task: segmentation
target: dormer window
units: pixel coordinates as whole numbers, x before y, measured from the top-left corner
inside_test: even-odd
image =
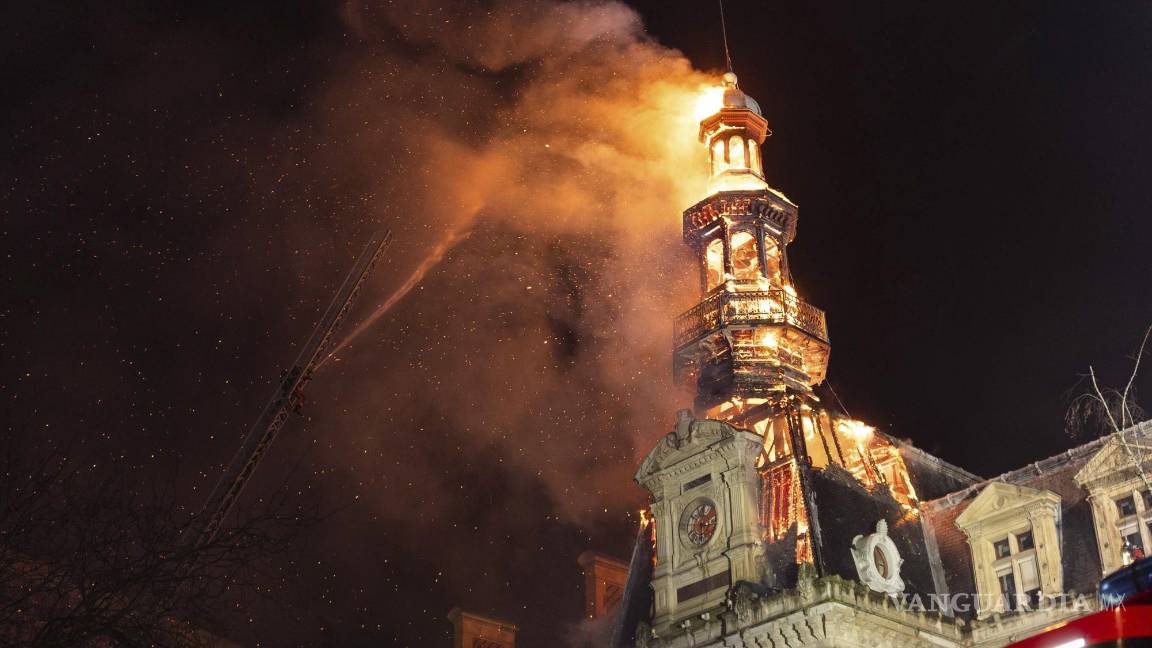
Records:
[[[1088,491],[1100,560],[1101,574],[1108,574],[1144,555],[1152,546],[1152,500],[1144,476],[1151,466],[1147,455],[1141,454],[1142,466],[1137,466],[1130,449],[1125,448],[1115,434],[1085,465],[1075,476],[1076,483]],[[1126,430],[1125,435],[1145,443],[1152,428]]]
[[[1146,555],[1148,548],[1152,546],[1152,512],[1146,492],[1138,492],[1130,489],[1121,493],[1119,497],[1114,497],[1117,514],[1116,528],[1119,538],[1120,558],[1121,564],[1127,564],[1136,558]]]
[[[956,519],[956,525],[966,534],[972,553],[972,563],[978,595],[979,617],[985,617],[995,612],[1012,611],[1036,606],[1042,594],[1056,595],[1063,592],[1063,575],[1058,527],[1061,514],[1061,501],[1059,496],[1050,491],[994,482],[986,487]]]

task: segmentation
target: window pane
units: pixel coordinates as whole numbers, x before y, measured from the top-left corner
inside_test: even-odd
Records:
[[[1027,591],[1039,588],[1040,584],[1035,556],[1030,556],[1018,562],[1020,573],[1021,586],[1023,590]]]
[[[1144,490],[1142,493],[1145,511],[1152,511],[1152,491]]]
[[[1034,548],[1033,534],[1031,530],[1028,531],[1017,536],[1018,551],[1025,551]]]
[[[1126,517],[1136,514],[1135,500],[1132,496],[1129,496],[1115,500],[1120,517]]]
[[[1123,530],[1121,533],[1123,539],[1122,550],[1128,553],[1132,559],[1138,559],[1144,556],[1144,549],[1141,535],[1138,528],[1131,528],[1131,530]]]
[[[752,280],[760,276],[759,258],[755,238],[753,234],[746,232],[738,232],[732,235],[730,251],[733,274],[737,279]]]
[[[725,153],[725,144],[723,139],[718,139],[714,141],[712,148],[712,170],[713,174],[720,174],[728,169]]]
[[[995,556],[997,559],[1009,556],[1011,552],[1008,539],[1006,537],[1005,539],[995,542],[994,547]]]
[[[744,168],[748,167],[745,155],[744,139],[737,135],[733,135],[728,139],[729,157],[729,163],[732,168]]]
[[[722,239],[716,239],[709,244],[706,250],[707,282],[707,289],[710,290],[720,285],[724,280],[723,243]]]
[[[769,237],[765,237],[765,256],[767,265],[765,275],[770,281],[778,287],[782,283],[782,279],[780,271],[781,267],[780,252],[779,248],[774,240]]]
[[[750,139],[747,143],[747,149],[749,158],[750,166],[753,172],[762,175],[762,172],[757,144]]]
[[[998,579],[1005,609],[1012,610],[1016,610],[1016,595],[1015,582],[1012,573],[1001,574]]]

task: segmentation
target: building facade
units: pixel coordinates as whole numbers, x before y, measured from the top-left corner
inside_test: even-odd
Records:
[[[729,72],[717,111],[700,122],[699,136],[712,164],[707,196],[683,213],[683,234],[699,262],[700,302],[674,322],[674,378],[697,393],[693,409],[679,412],[675,428],[648,453],[635,476],[652,501],[614,617],[614,645],[643,647],[766,646],[1000,646],[1096,608],[1094,590],[1101,577],[1152,544],[1152,498],[1133,447],[1145,442],[1152,428],[1141,425],[988,481],[840,413],[820,396],[831,347],[823,312],[803,300],[794,287],[786,249],[796,235],[798,207],[764,180],[760,150],[770,131],[757,103],[741,91]]]
[[[645,648],[817,646],[843,648],[907,646],[998,647],[1035,634],[1049,626],[1096,610],[1098,580],[1152,547],[1152,421],[1096,440],[991,479],[983,479],[831,407],[821,393],[831,348],[824,313],[803,300],[794,287],[786,247],[795,239],[798,207],[764,180],[760,149],[770,132],[758,104],[739,89],[735,75],[727,74],[717,110],[700,123],[699,137],[712,165],[706,197],[683,212],[683,237],[699,261],[700,303],[675,319],[673,369],[675,380],[696,390],[694,409],[679,411],[674,428],[647,453],[634,477],[651,498],[629,562],[587,552],[578,559],[586,574],[586,616],[604,630],[588,645]],[[509,623],[455,611],[457,646],[515,648],[515,628]]]

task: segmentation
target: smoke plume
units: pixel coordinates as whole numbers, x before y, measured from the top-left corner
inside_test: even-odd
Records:
[[[323,105],[339,107],[338,138],[364,141],[360,125],[388,118],[387,141],[362,146],[403,162],[402,170],[381,176],[377,192],[400,200],[378,205],[381,220],[396,220],[407,255],[383,263],[388,272],[403,276],[414,263],[418,269],[397,289],[386,275],[377,280],[377,294],[391,295],[352,334],[362,339],[344,351],[346,366],[360,365],[377,353],[372,340],[390,347],[387,371],[367,375],[360,407],[371,409],[385,393],[403,394],[410,408],[431,408],[475,444],[498,447],[507,461],[545,481],[563,516],[574,518],[615,503],[635,463],[685,398],[669,386],[670,318],[687,304],[695,267],[684,260],[678,241],[678,212],[699,198],[706,178],[692,108],[699,91],[716,80],[694,70],[683,57],[646,39],[635,12],[618,3],[500,2],[442,8],[426,2],[382,7],[347,4],[342,14],[349,29],[361,40],[365,55],[330,92]],[[427,271],[428,277],[395,312],[396,322],[375,322],[418,284]],[[475,233],[457,248],[464,228]]]
[[[495,614],[527,605],[540,615],[545,598],[548,623],[524,631],[529,645],[563,616],[579,614],[579,598],[533,593],[553,578],[578,578],[573,561],[581,549],[595,548],[627,557],[641,495],[631,478],[641,457],[667,429],[674,412],[691,401],[670,382],[671,319],[691,303],[697,271],[679,239],[679,212],[703,195],[705,156],[696,139],[695,101],[716,78],[695,70],[682,56],[647,39],[634,12],[618,2],[511,2],[455,4],[450,10],[427,3],[345,5],[341,17],[360,45],[319,103],[335,140],[351,145],[338,153],[358,178],[377,173],[369,207],[394,229],[398,238],[363,298],[369,311],[314,388],[316,425],[332,428],[324,462],[348,474],[341,480],[390,530],[377,540],[425,552],[452,604],[475,604]],[[467,549],[429,550],[430,537]],[[351,560],[371,563],[374,554],[365,549]]]
[[[670,385],[671,317],[690,305],[697,269],[679,241],[679,213],[703,193],[705,168],[692,109],[698,93],[716,79],[647,37],[635,12],[618,2],[507,0],[446,3],[315,0],[302,3],[129,3],[120,9],[80,3],[73,14],[25,2],[28,20],[5,22],[9,83],[22,97],[10,109],[11,154],[4,159],[6,235],[22,242],[5,258],[15,279],[4,346],[11,368],[3,385],[17,409],[8,424],[47,452],[63,452],[93,472],[115,471],[148,486],[154,476],[177,475],[189,511],[198,510],[249,425],[370,233],[387,226],[395,235],[343,332],[350,337],[307,387],[305,414],[282,431],[240,504],[253,503],[286,478],[302,501],[313,493],[338,511],[269,577],[269,599],[294,604],[294,624],[277,612],[243,611],[254,645],[442,645],[446,610],[458,604],[521,623],[524,645],[554,645],[554,628],[581,617],[579,553],[589,548],[627,556],[642,495],[631,479],[638,461],[689,399]]]

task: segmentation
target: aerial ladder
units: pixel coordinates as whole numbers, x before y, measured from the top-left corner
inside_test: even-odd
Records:
[[[257,419],[244,438],[242,444],[208,498],[201,513],[185,531],[180,543],[186,547],[201,547],[214,539],[268,449],[284,426],[291,413],[300,413],[304,403],[303,390],[331,348],[334,336],[348,314],[358,294],[392,238],[390,231],[380,230],[367,244],[290,368],[282,373],[279,383]]]

